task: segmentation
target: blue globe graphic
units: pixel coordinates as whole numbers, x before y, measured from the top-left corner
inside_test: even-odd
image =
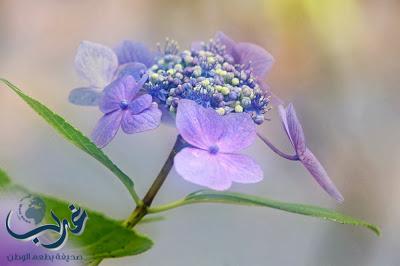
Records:
[[[43,219],[45,215],[45,209],[46,211],[45,203],[41,198],[33,195],[28,195],[20,200],[19,209],[19,216],[21,216],[23,220],[29,223],[39,224]]]

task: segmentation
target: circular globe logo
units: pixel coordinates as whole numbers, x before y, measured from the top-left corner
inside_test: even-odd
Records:
[[[37,225],[38,224],[42,221],[45,215],[46,208],[45,203],[40,197],[32,195],[28,195],[24,197],[19,201],[18,210],[18,218],[21,220],[25,221],[26,223],[33,224]]]

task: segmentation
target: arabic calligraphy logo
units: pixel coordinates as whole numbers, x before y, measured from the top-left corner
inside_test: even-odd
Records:
[[[83,233],[88,216],[85,210],[77,208],[72,204],[68,206],[71,213],[70,222],[67,218],[59,219],[53,210],[50,210],[51,217],[55,224],[45,224],[37,227],[25,233],[16,233],[11,228],[11,219],[13,211],[9,212],[6,219],[6,229],[11,236],[22,241],[31,241],[37,245],[40,245],[48,249],[57,250],[61,248],[66,242],[68,238],[68,231],[75,235],[79,235]],[[24,197],[22,202],[28,201],[27,208],[23,208],[24,204],[20,203],[18,210],[18,218],[22,219],[30,224],[33,220],[36,226],[44,217],[45,204],[43,200],[37,197]],[[54,239],[54,235],[58,236]],[[29,198],[31,200],[24,200]],[[51,232],[52,234],[47,234]]]

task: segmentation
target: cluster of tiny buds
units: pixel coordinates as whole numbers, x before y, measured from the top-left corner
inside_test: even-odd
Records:
[[[233,112],[239,113],[244,112],[250,113],[255,123],[260,124],[264,121],[264,114],[269,108],[269,99],[252,74],[251,66],[240,65],[233,63],[233,59],[229,54],[225,52],[225,47],[212,40],[207,43],[202,43],[200,50],[185,50],[180,53],[178,45],[175,41],[167,39],[163,52],[160,48],[161,55],[155,64],[148,70],[149,78],[144,87],[161,104],[166,106],[171,112],[175,112],[180,99],[190,99],[195,101],[205,107],[210,107],[215,109],[220,115],[224,115]]]

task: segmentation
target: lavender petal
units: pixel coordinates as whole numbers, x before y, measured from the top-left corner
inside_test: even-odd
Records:
[[[100,101],[100,110],[104,113],[108,113],[116,110],[120,108],[121,101],[126,101],[127,103],[131,102],[134,97],[140,88],[137,83],[132,76],[125,76],[114,81],[110,84],[104,89],[103,96]]]
[[[146,72],[147,68],[144,64],[140,63],[129,63],[122,66],[121,67],[118,73],[118,77],[122,77],[127,75],[131,75],[136,81],[140,80],[140,79],[143,75]]]
[[[123,115],[123,112],[119,111],[114,111],[114,112],[104,115],[98,122],[95,128],[92,133],[91,138],[94,143],[100,148],[102,148],[106,146],[115,136],[119,129]]]
[[[263,172],[261,168],[253,159],[248,156],[239,154],[226,154],[222,153],[217,155],[220,167],[224,169],[225,174],[234,182],[241,183],[255,183],[260,182],[263,178]]]
[[[123,131],[128,134],[138,133],[141,132],[151,130],[156,128],[160,125],[161,121],[161,116],[162,114],[157,105],[153,103],[151,107],[138,114],[133,114],[129,111],[125,111],[121,126]]]
[[[288,137],[292,144],[293,145],[289,131],[287,119],[287,115],[286,110],[282,104],[279,104],[278,107],[278,111],[282,124],[283,128],[285,131]]]
[[[265,76],[272,66],[274,62],[273,56],[263,48],[255,44],[242,42],[243,43],[239,43],[235,46],[235,50],[239,57],[239,64],[244,64],[246,65],[250,63],[254,73],[257,77],[261,79],[265,77]]]
[[[219,155],[213,155],[206,151],[194,148],[184,148],[174,157],[174,165],[178,174],[188,181],[192,183],[210,188],[219,191],[228,189],[232,183],[226,171],[228,167],[220,164]]]
[[[192,42],[191,46],[191,50],[194,51],[198,51],[202,49],[203,47],[202,43],[204,42],[199,41],[195,41],[193,42]]]
[[[304,133],[301,125],[298,119],[294,108],[292,104],[290,103],[287,108],[286,112],[287,118],[287,124],[289,133],[293,144],[296,151],[298,155],[300,155],[305,152],[306,148]]]
[[[133,100],[129,106],[130,111],[135,115],[140,113],[151,106],[152,102],[152,98],[151,95],[147,94],[143,94],[145,95],[142,95]]]
[[[119,64],[123,64],[136,62],[141,63],[148,67],[151,67],[154,63],[155,56],[143,43],[135,42],[128,40],[126,40],[122,42],[115,48],[115,51],[118,57]]]
[[[239,55],[236,50],[236,42],[229,37],[225,34],[222,32],[220,31],[215,34],[214,39],[225,46],[225,51],[230,55],[233,57],[234,61],[238,63],[238,62],[240,59]]]
[[[90,86],[100,88],[102,88],[111,82],[112,79],[118,66],[118,59],[113,50],[103,45],[87,41],[83,41],[80,45],[77,52],[75,59],[75,67],[79,75],[88,82]]]
[[[253,143],[256,137],[256,125],[253,121],[249,114],[245,113],[232,113],[221,117],[225,126],[224,127],[224,132],[221,136],[216,144],[219,148],[221,152],[227,153],[236,152],[248,147]]]
[[[76,105],[85,106],[97,106],[99,103],[102,93],[101,95],[101,91],[97,88],[89,87],[79,87],[81,88],[76,88],[71,91],[69,95],[69,102]]]
[[[178,104],[178,108],[176,116],[176,125],[179,132],[184,139],[191,144],[199,148],[206,149],[215,144],[219,141],[225,130],[224,127],[225,125],[221,116],[216,113],[212,108],[205,108],[190,100],[181,99]]]
[[[306,149],[306,151],[300,156],[300,160],[317,182],[330,196],[334,198],[339,202],[343,202],[344,198],[343,197],[334,184],[321,164],[312,152],[308,149]]]

